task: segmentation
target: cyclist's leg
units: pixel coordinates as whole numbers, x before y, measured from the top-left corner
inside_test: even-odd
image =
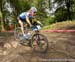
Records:
[[[25,20],[20,18],[19,21],[20,27],[21,25],[21,30],[23,35],[23,39],[24,38],[28,39],[28,34],[27,36],[28,30],[26,29],[27,25],[27,22],[26,24]],[[24,30],[24,28],[25,28],[25,29]]]
[[[24,26],[23,22],[19,19],[19,23],[21,28],[22,33],[24,36]]]

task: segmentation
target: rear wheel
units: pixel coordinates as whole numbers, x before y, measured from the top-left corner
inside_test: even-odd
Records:
[[[48,40],[44,35],[40,34],[34,34],[32,38],[32,47],[35,52],[39,52],[43,53],[47,52],[48,48]]]
[[[30,39],[25,39],[24,40],[23,35],[21,31],[20,27],[19,27],[15,29],[14,32],[14,36],[16,40],[19,40],[19,43],[24,46],[30,45],[31,43],[30,44]]]
[[[20,27],[19,27],[15,29],[14,32],[14,36],[16,40],[19,39],[21,39],[19,38],[23,35],[22,34]]]

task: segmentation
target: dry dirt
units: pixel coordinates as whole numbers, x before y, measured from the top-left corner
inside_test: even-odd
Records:
[[[49,46],[49,48],[47,53],[35,53],[31,48],[27,46],[23,46],[19,44],[17,46],[17,42],[15,45],[15,41],[16,42],[14,38],[13,33],[6,32],[4,33],[0,33],[0,62],[75,62],[73,59],[75,59],[75,33],[54,33],[46,32],[42,33],[48,38]]]

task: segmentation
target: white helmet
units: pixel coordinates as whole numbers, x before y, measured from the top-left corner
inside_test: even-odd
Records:
[[[30,10],[34,12],[37,12],[37,9],[35,7],[31,7]]]

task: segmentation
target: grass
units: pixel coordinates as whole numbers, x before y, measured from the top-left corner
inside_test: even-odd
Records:
[[[66,28],[73,27],[71,28],[75,27],[75,20],[71,21],[67,21],[59,22],[46,26],[45,25],[42,29],[44,30],[53,29],[68,29]]]

